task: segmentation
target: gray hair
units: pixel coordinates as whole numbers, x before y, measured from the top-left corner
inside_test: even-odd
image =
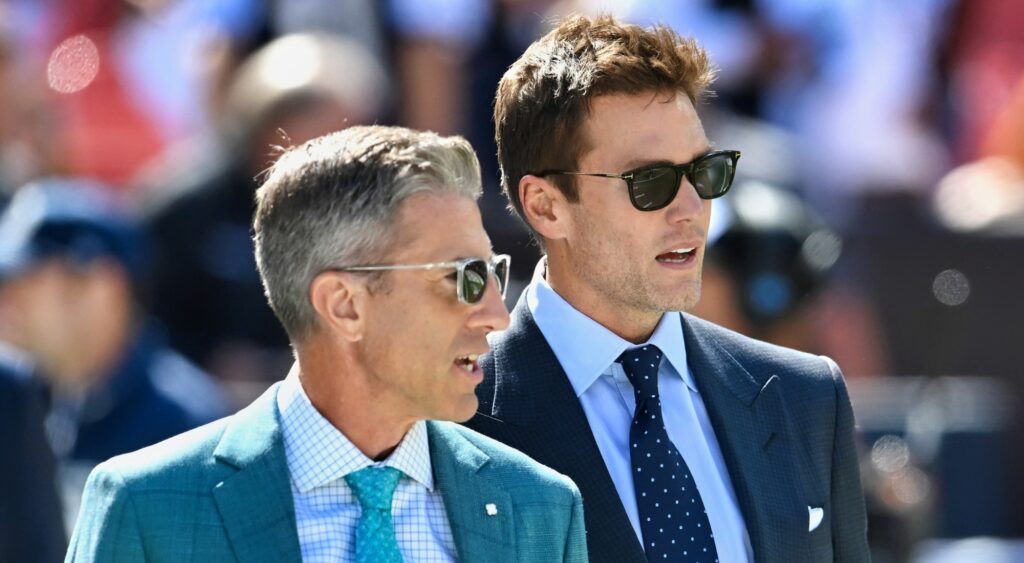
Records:
[[[265,182],[256,192],[257,206],[254,221],[255,257],[268,301],[294,343],[302,340],[318,326],[317,315],[310,302],[309,287],[315,276],[333,267],[371,262],[390,241],[392,221],[401,203],[412,194],[427,191],[455,194],[476,200],[482,191],[479,162],[470,144],[460,136],[449,137],[397,127],[358,126],[317,138],[285,152],[268,172]]]

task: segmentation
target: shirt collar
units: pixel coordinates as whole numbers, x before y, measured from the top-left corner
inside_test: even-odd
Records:
[[[585,393],[598,377],[607,372],[619,355],[627,349],[646,344],[654,344],[662,350],[666,359],[691,390],[697,391],[687,366],[685,344],[680,315],[674,312],[663,315],[657,327],[647,342],[635,345],[621,338],[602,325],[576,309],[550,287],[545,278],[546,258],[542,258],[526,291],[527,304],[535,321],[563,368],[578,397]]]
[[[427,429],[424,421],[417,421],[407,433],[393,453],[385,460],[376,462],[366,456],[339,430],[320,414],[310,401],[299,380],[296,364],[280,387],[277,398],[288,465],[295,486],[302,494],[332,482],[360,469],[372,466],[382,466],[393,467],[433,492],[434,485]]]

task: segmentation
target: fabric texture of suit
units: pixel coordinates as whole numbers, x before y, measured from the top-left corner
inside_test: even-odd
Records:
[[[853,436],[853,413],[839,367],[827,359],[756,341],[683,313],[682,321],[688,361],[718,439],[751,540],[755,562],[785,563],[834,561],[855,562],[869,561],[866,533],[866,515]],[[646,562],[645,555],[622,506],[583,411],[568,378],[533,319],[524,296],[513,311],[511,327],[491,339],[492,352],[480,359],[486,378],[478,388],[480,411],[467,425],[513,447],[574,480],[583,494],[590,561],[611,563]],[[810,507],[824,510],[824,520],[809,532]]]
[[[116,457],[98,466],[89,478],[80,515],[66,560],[70,562],[187,561],[291,562],[301,560],[289,474],[277,409],[277,385],[237,414],[131,454]],[[461,561],[587,561],[580,492],[569,479],[552,471],[501,444],[452,423],[428,422],[429,443],[436,483],[442,494]]]

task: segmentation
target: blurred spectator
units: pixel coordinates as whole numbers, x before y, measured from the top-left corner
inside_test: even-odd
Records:
[[[839,237],[810,214],[806,206],[793,194],[766,183],[749,180],[737,183],[726,198],[715,202],[707,256],[705,260],[704,290],[694,313],[739,332],[780,345],[810,351],[821,347],[814,339],[813,323],[807,313],[808,306],[818,295],[827,274],[839,258],[842,246]]]
[[[397,36],[396,63],[402,95],[400,120],[409,127],[436,131],[443,134],[465,133],[470,115],[469,105],[475,92],[471,89],[472,69],[468,63],[476,51],[481,47],[492,22],[500,16],[506,8],[521,5],[536,7],[549,3],[542,0],[511,1],[467,0],[389,0],[391,21]],[[493,98],[496,79],[487,95],[487,99]]]
[[[386,2],[375,0],[288,0],[288,1],[269,2],[268,24],[275,35],[280,36],[296,33],[317,32],[350,38],[358,43],[367,51],[383,61],[387,55],[387,47],[385,43],[385,10]]]
[[[7,0],[7,13],[22,63],[31,67],[29,85],[41,84],[48,92],[50,117],[60,124],[46,141],[61,155],[61,169],[64,173],[101,180],[106,188],[126,190],[132,187],[135,174],[171,144],[205,130],[210,119],[208,101],[215,93],[218,77],[231,62],[222,52],[249,40],[262,26],[262,0],[178,0],[174,1],[112,0]]]
[[[940,182],[933,198],[933,207],[943,225],[956,232],[985,232],[996,234],[1021,236],[1024,232],[1024,73],[1009,101],[989,129],[982,148],[984,157],[960,166],[949,173]]]
[[[297,145],[314,137],[355,124],[374,123],[387,110],[389,95],[388,78],[382,64],[354,40],[319,34],[294,34],[277,39],[251,55],[239,68],[228,89],[217,139],[210,146],[196,145],[207,154],[187,153],[183,164],[170,160],[153,192],[158,198],[150,204],[148,225],[155,242],[154,312],[167,326],[172,344],[213,374],[232,383],[242,399],[261,390],[292,363],[286,337],[264,298],[254,259],[250,230],[257,176],[273,161],[274,145]]]
[[[953,129],[951,143],[960,161],[969,161],[993,154],[993,132],[1007,125],[1005,110],[1016,103],[1019,108],[1024,107],[1020,101],[1024,71],[1024,5],[1018,0],[960,0],[951,23],[947,47],[948,95],[951,113],[949,121]],[[1022,129],[1019,121],[1014,126],[1019,136]]]
[[[38,78],[33,81],[32,68],[20,48],[16,36],[16,19],[12,18],[10,6],[0,1],[0,208],[17,187],[40,175],[54,171],[58,158],[51,139],[55,136],[52,126],[52,117],[45,106]]]
[[[0,345],[0,446],[5,454],[0,457],[0,561],[9,562],[36,561],[34,562],[62,562],[67,544],[56,487],[54,459],[44,433],[41,398],[25,362],[19,360],[14,351]]]
[[[948,152],[931,109],[938,83],[934,56],[948,22],[951,0],[868,0],[854,3],[819,0],[755,0],[767,23],[808,55],[780,68],[766,88],[765,118],[797,131],[804,154],[801,185],[809,202],[846,233],[865,216],[908,199],[916,201],[931,189],[948,165]]]
[[[51,180],[29,185],[17,193],[0,219],[0,338],[26,353],[37,366],[37,373],[49,384],[51,403],[46,423],[51,445],[61,464],[61,480],[65,495],[66,516],[72,523],[84,478],[92,466],[115,455],[139,449],[222,416],[227,408],[217,387],[209,377],[162,344],[162,338],[139,304],[135,288],[143,274],[142,242],[131,222],[106,200],[98,188],[81,180]]]

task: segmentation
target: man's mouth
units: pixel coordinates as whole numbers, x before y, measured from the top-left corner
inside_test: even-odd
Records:
[[[457,357],[454,364],[467,372],[472,373],[479,369],[478,360],[479,356],[476,354],[469,354],[471,355]]]
[[[695,255],[696,247],[688,247],[684,248],[677,248],[661,254],[656,257],[656,260],[663,263],[674,263],[679,264],[684,263],[692,259]]]

